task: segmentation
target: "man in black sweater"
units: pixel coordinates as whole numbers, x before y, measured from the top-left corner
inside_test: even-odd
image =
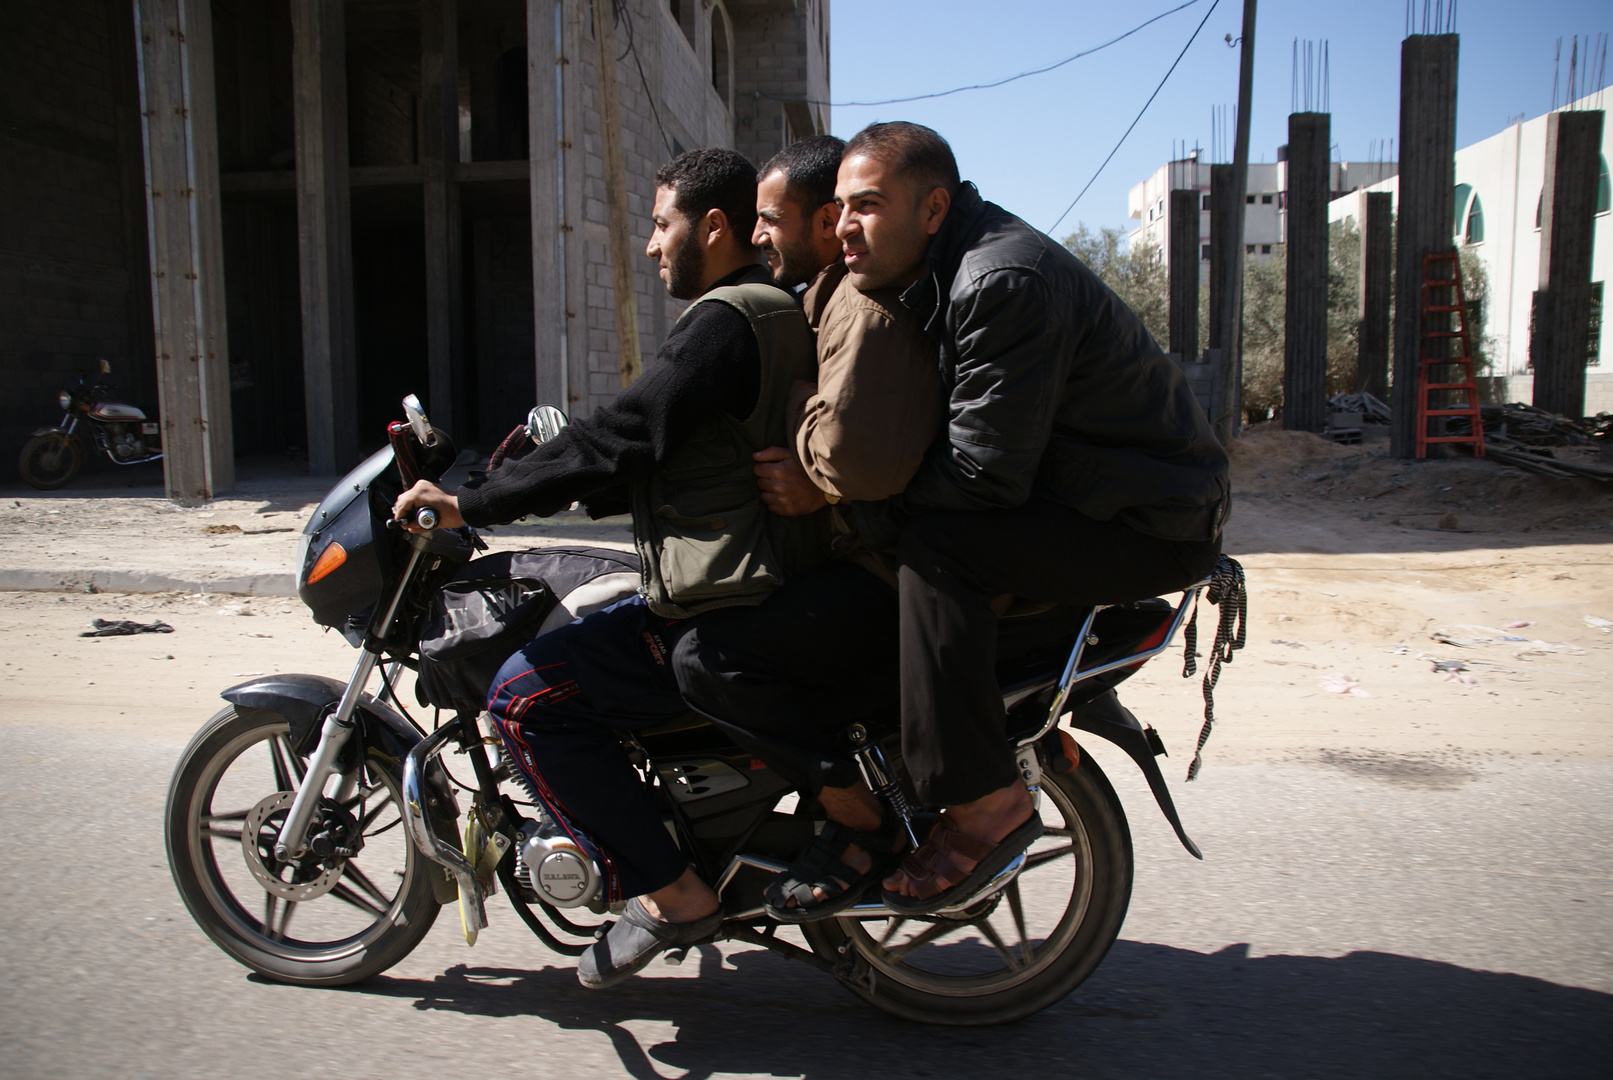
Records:
[[[504,462],[481,481],[451,493],[423,481],[398,497],[394,516],[410,520],[418,507],[434,507],[443,527],[493,525],[529,515],[546,516],[580,500],[594,517],[621,511],[632,494],[636,533],[648,574],[643,592],[539,638],[505,662],[490,691],[488,705],[509,755],[554,819],[600,866],[606,902],[630,900],[623,916],[578,964],[579,980],[595,989],[637,972],[663,949],[708,940],[720,923],[717,897],[677,849],[612,730],[666,723],[687,711],[667,660],[686,616],[712,600],[696,555],[713,547],[709,537],[678,535],[676,525],[641,519],[648,492],[659,501],[695,497],[677,484],[700,446],[734,444],[737,478],[718,476],[733,502],[711,525],[749,513],[763,528],[809,534],[807,523],[769,516],[751,474],[750,452],[769,445],[759,418],[775,417],[782,432],[785,390],[812,365],[811,331],[791,296],[771,284],[751,242],[756,206],[755,168],[732,150],[688,151],[660,170],[648,251],[672,297],[696,302],[677,323],[642,377],[608,405],[571,424],[523,458]],[[777,582],[752,579],[718,603],[755,603]],[[746,542],[729,531],[718,536],[719,545]]]

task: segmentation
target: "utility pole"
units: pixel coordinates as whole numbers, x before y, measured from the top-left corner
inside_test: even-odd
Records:
[[[1211,421],[1218,438],[1225,445],[1241,430],[1242,322],[1244,230],[1248,167],[1256,18],[1256,0],[1244,0],[1241,40],[1240,72],[1229,221],[1225,234],[1231,241],[1224,246],[1226,262],[1221,272],[1226,285],[1217,301],[1220,316],[1216,321],[1221,329],[1223,350]]]

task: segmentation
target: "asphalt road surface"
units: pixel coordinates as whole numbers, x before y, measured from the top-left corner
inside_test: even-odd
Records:
[[[1175,784],[1186,825],[1207,854],[1200,864],[1178,847],[1133,768],[1097,747],[1131,818],[1139,863],[1133,905],[1119,942],[1096,975],[1061,1004],[1016,1025],[984,1030],[930,1029],[882,1016],[815,971],[748,947],[702,948],[678,969],[660,964],[622,988],[598,994],[577,986],[568,960],[548,954],[496,897],[479,945],[467,950],[450,909],[410,959],[361,988],[311,991],[264,982],[221,954],[194,926],[175,893],[163,857],[160,812],[179,741],[84,730],[69,713],[0,725],[0,1076],[12,1077],[628,1076],[633,1078],[943,1076],[1607,1076],[1613,1040],[1613,847],[1607,824],[1613,762],[1508,757],[1479,762],[1337,753],[1311,764],[1210,765],[1194,785]]]

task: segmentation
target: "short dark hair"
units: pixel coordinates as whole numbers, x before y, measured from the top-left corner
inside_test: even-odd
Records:
[[[930,127],[909,122],[897,121],[871,124],[853,136],[843,149],[846,158],[859,154],[876,158],[917,179],[926,193],[938,187],[954,195],[961,182],[956,160],[947,141]]]
[[[756,216],[757,174],[751,163],[737,152],[722,148],[702,148],[684,152],[656,170],[655,180],[658,187],[671,187],[674,192],[674,207],[690,219],[699,218],[712,209],[723,210],[736,241],[749,249]]]
[[[774,172],[780,172],[785,176],[787,194],[809,212],[834,201],[837,173],[846,145],[845,141],[831,135],[811,135],[789,144],[767,161],[757,172],[758,183]]]

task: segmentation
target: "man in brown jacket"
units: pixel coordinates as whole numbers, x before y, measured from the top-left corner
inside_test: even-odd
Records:
[[[792,144],[759,171],[757,243],[780,285],[793,287],[812,280],[803,295],[803,309],[818,335],[818,380],[794,385],[789,408],[795,421],[795,445],[758,452],[756,470],[769,508],[791,516],[829,506],[836,550],[846,557],[790,582],[760,606],[708,612],[679,640],[673,663],[685,699],[824,806],[832,822],[768,894],[774,915],[789,922],[848,904],[882,869],[868,851],[890,852],[899,845],[895,822],[883,822],[881,808],[821,721],[827,714],[854,720],[897,716],[896,582],[890,558],[864,548],[840,511],[845,501],[878,501],[903,491],[943,426],[945,397],[934,344],[897,299],[898,289],[860,291],[848,281],[835,230],[841,210],[833,198],[841,141],[819,136]]]

